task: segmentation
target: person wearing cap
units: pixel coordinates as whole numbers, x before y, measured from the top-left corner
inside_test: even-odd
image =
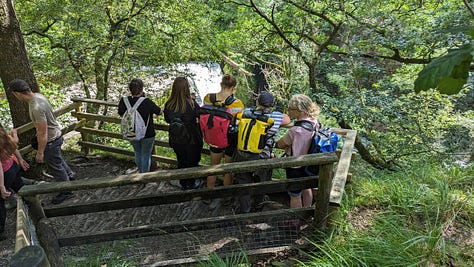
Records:
[[[268,91],[264,91],[259,94],[254,112],[256,114],[266,115],[274,120],[272,127],[267,132],[267,144],[260,154],[254,154],[243,151],[236,150],[233,157],[234,162],[244,161],[248,160],[265,159],[273,157],[272,149],[274,145],[275,141],[274,139],[281,127],[290,127],[291,121],[288,115],[278,111],[274,111],[273,109],[275,102],[274,96]],[[253,172],[248,172],[235,174],[235,179],[238,184],[244,184],[258,182],[271,181],[272,169],[266,169]],[[252,201],[252,196],[248,195],[241,195],[237,198],[238,202],[238,213],[247,213],[251,211],[252,207],[259,207],[264,200],[264,195],[254,195]],[[243,113],[251,111],[253,110],[249,108],[246,108]]]
[[[73,179],[74,173],[62,157],[61,148],[63,140],[61,128],[55,117],[49,100],[43,95],[39,93],[32,92],[28,83],[21,79],[15,79],[9,83],[9,89],[18,100],[28,103],[29,109],[29,115],[36,129],[38,146],[35,158],[36,162],[41,163],[46,163],[50,174],[54,177],[56,181],[69,181]],[[52,199],[52,204],[59,204],[69,198],[73,197],[73,192],[61,192]]]

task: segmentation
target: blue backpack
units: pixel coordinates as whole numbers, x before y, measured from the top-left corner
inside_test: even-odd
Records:
[[[318,131],[315,131],[315,128],[312,122],[303,120],[295,122],[295,126],[299,126],[309,131],[314,132],[311,140],[311,144],[307,154],[322,153],[331,152],[335,152],[337,148],[338,138],[337,134],[333,132],[328,128],[320,125]],[[313,165],[311,166],[306,166],[305,171],[308,175],[313,176],[319,175],[319,165]]]

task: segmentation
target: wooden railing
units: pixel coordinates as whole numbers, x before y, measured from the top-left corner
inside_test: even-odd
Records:
[[[81,180],[68,182],[30,185],[25,186],[18,192],[27,205],[19,204],[18,217],[16,251],[36,243],[31,239],[37,239],[45,252],[50,266],[64,266],[59,247],[132,238],[161,235],[173,233],[178,225],[187,229],[204,229],[210,223],[224,222],[229,220],[250,222],[258,219],[291,216],[297,215],[302,218],[314,217],[313,226],[321,231],[325,231],[330,211],[330,205],[337,206],[341,203],[353,153],[356,130],[334,129],[343,139],[343,148],[337,153],[328,153],[295,157],[278,158],[181,169],[164,170],[141,174],[122,175],[115,177],[103,177],[99,179]],[[115,210],[203,200],[232,196],[236,197],[245,192],[252,192],[252,194],[269,194],[288,191],[291,185],[292,190],[318,187],[314,208],[288,209],[205,218],[155,225],[146,225],[86,234],[72,234],[65,236],[57,236],[51,223],[50,218]],[[224,186],[210,189],[204,188],[194,190],[166,192],[157,194],[130,198],[111,199],[45,207],[41,206],[40,195],[71,191],[90,190],[113,187],[119,187],[201,177],[231,173],[247,172],[265,169],[282,169],[290,167],[320,165],[319,181],[312,177],[284,180],[278,180],[260,183]],[[79,121],[65,128],[63,133],[75,129],[83,134],[122,139],[121,135],[117,133],[89,128],[84,126],[87,120],[98,120],[103,122],[120,123],[120,118],[85,113],[80,110],[83,103],[103,104],[113,106],[117,104],[108,102],[75,98],[73,103],[55,114],[64,114],[70,111]],[[132,151],[116,148],[111,148],[103,144],[79,141],[82,146],[127,155],[133,155]],[[176,163],[175,159],[153,155],[154,160],[171,164]],[[155,125],[157,130],[167,131],[167,125]],[[156,146],[168,147],[168,142],[159,141]],[[20,127],[20,133],[29,129],[30,125]],[[30,225],[36,229],[36,235],[31,233]],[[22,149],[24,153],[32,149],[27,147]],[[332,163],[337,163],[335,169]]]

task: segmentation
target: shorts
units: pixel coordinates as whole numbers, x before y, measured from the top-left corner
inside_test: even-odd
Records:
[[[286,178],[288,179],[305,177],[310,176],[304,171],[305,167],[301,167],[297,168],[287,168],[285,169],[286,173]],[[301,197],[302,191],[301,189],[297,190],[291,190],[291,186],[290,186],[288,194],[292,197]]]
[[[231,157],[232,157],[234,153],[236,148],[232,146],[229,146],[225,148],[220,148],[209,146],[210,151],[213,153],[220,153],[224,152],[225,155]]]

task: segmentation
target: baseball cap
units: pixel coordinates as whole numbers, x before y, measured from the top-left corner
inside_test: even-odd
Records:
[[[24,92],[29,91],[31,90],[28,83],[25,81],[21,79],[15,79],[9,83],[9,89],[14,92]]]
[[[272,107],[274,104],[274,97],[271,93],[267,91],[262,91],[264,92],[261,92],[258,98],[258,104],[265,107]]]

